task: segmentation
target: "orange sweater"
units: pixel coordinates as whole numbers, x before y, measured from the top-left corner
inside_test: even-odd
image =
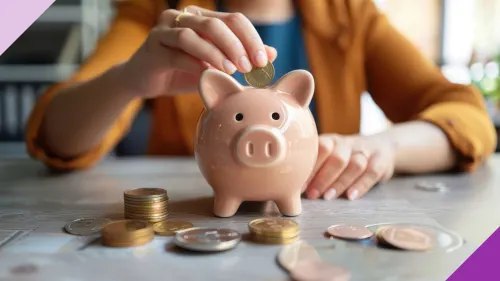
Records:
[[[395,123],[413,120],[426,120],[437,125],[445,132],[459,156],[459,166],[462,170],[471,171],[493,152],[497,142],[494,127],[485,108],[482,96],[472,87],[450,83],[432,63],[422,56],[418,50],[388,22],[387,18],[379,12],[371,0],[296,0],[303,19],[303,30],[310,68],[315,77],[317,110],[321,133],[355,134],[360,130],[360,95],[367,90],[389,119]],[[165,8],[163,0],[130,0],[119,2],[116,16],[108,32],[100,41],[95,51],[81,68],[69,81],[55,85],[40,97],[32,113],[27,126],[26,143],[31,156],[53,167],[74,169],[91,167],[116,145],[127,131],[134,117],[143,104],[142,99],[131,102],[114,124],[100,144],[90,151],[71,160],[63,160],[47,152],[38,142],[41,123],[48,104],[60,88],[73,82],[90,79],[102,73],[112,66],[129,58],[142,44],[155,24],[158,16]],[[150,135],[149,154],[164,155],[191,155],[193,151],[193,139],[196,123],[203,106],[198,93],[188,95],[159,97],[153,101],[153,128]],[[181,0],[178,9],[190,5],[196,5],[214,10],[214,0]]]

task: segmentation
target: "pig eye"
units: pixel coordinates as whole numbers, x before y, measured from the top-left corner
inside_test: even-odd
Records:
[[[243,120],[243,116],[244,117],[242,113],[237,113],[235,117],[235,120],[238,121],[239,121]]]
[[[273,120],[279,120],[280,118],[280,117],[279,113],[275,112],[271,114],[271,116]]]

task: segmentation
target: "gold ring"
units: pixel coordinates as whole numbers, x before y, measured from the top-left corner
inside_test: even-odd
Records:
[[[188,15],[192,15],[191,13],[187,11],[187,8],[184,8],[183,12],[178,15],[174,20],[175,23],[175,27],[179,27],[180,25],[180,20],[182,16]]]

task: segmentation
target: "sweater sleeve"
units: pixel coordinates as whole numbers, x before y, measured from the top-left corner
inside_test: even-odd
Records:
[[[458,156],[457,168],[462,171],[472,171],[493,153],[496,147],[497,137],[494,126],[486,109],[482,95],[472,86],[452,83],[445,78],[437,67],[420,53],[418,49],[392,26],[384,15],[378,11],[374,4],[370,0],[363,11],[368,14],[366,22],[365,64],[368,89],[374,100],[390,120],[395,123],[413,120],[424,120],[436,125],[443,130]]]
[[[76,73],[69,80],[53,85],[39,97],[31,113],[26,126],[25,140],[28,152],[32,158],[38,160],[52,168],[66,170],[81,169],[88,168],[96,163],[111,150],[127,131],[133,119],[144,102],[140,99],[130,102],[105,135],[101,142],[89,151],[71,159],[64,159],[50,153],[40,140],[41,126],[47,108],[51,101],[63,88],[75,83],[91,79],[101,74],[117,64],[126,60],[143,44],[155,22],[157,16],[157,5],[155,0],[130,0],[128,1],[117,1],[116,8],[116,15],[111,23],[107,32],[99,41],[94,51]]]

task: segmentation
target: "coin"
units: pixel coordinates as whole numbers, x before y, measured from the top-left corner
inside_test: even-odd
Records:
[[[202,228],[198,227],[179,231],[176,234],[174,240],[174,244],[182,248],[195,251],[222,251],[234,248],[241,240],[241,234],[237,231],[231,229],[217,228]]]
[[[166,189],[156,188],[138,188],[136,189],[126,190],[124,193],[124,215],[126,219],[134,219],[147,221],[153,223],[164,221],[168,218],[168,197]]]
[[[350,240],[359,240],[366,239],[373,236],[373,232],[370,231],[370,230],[363,226],[353,225],[347,225],[341,224],[343,225],[333,225],[328,228],[327,231],[330,235],[335,237],[338,238]]]
[[[295,267],[291,270],[290,274],[293,280],[302,281],[346,281],[351,280],[352,275],[349,270],[341,266],[325,262],[326,261],[311,259],[313,260],[299,260]]]
[[[163,198],[163,196],[167,195],[167,193],[165,189],[157,188],[136,188],[138,189],[134,189],[128,190],[124,192],[125,196],[136,198],[145,198],[158,197]]]
[[[265,244],[288,244],[292,243],[296,241],[301,237],[298,235],[291,237],[269,237],[262,235],[252,234],[251,239],[255,242],[257,242]]]
[[[183,221],[161,221],[163,222],[154,223],[153,228],[156,234],[166,236],[174,235],[177,231],[187,229],[193,227],[193,224],[189,222]]]
[[[421,190],[435,192],[443,192],[447,190],[446,184],[445,186],[444,184],[437,182],[438,183],[419,182],[416,184],[416,188]]]
[[[112,220],[105,218],[80,218],[70,222],[66,224],[64,228],[66,232],[73,235],[86,236],[94,234],[100,232],[103,226]]]
[[[261,68],[254,68],[249,72],[244,74],[245,79],[248,84],[254,87],[264,87],[270,84],[274,78],[275,74],[275,70],[273,64],[269,61],[267,65]]]
[[[299,231],[299,227],[297,223],[291,219],[277,218],[261,218],[250,221],[248,225],[250,232],[260,235],[271,237],[296,237]]]
[[[293,270],[296,266],[299,260],[320,260],[319,255],[315,248],[305,242],[300,241],[292,244],[286,245],[280,250],[277,256],[277,259],[280,265],[289,272]]]
[[[396,226],[389,226],[384,228],[380,232],[380,236],[383,240],[385,242],[395,247],[406,250],[421,251],[429,250],[434,246],[434,242],[432,236],[424,230],[416,227]]]
[[[138,246],[143,245],[153,240],[154,236],[153,228],[148,222],[137,220],[119,220],[107,224],[103,227],[101,231],[102,237],[102,243],[107,246],[116,247],[125,247]]]

